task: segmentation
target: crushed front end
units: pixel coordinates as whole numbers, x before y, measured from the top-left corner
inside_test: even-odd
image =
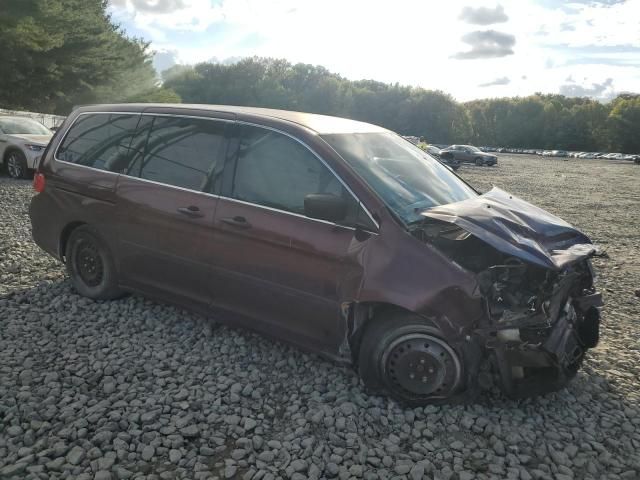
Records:
[[[588,349],[596,346],[599,338],[600,308],[602,304],[601,295],[594,289],[591,265],[588,259],[573,263],[558,272],[544,269],[510,258],[505,264],[493,265],[477,274],[480,290],[485,301],[487,316],[476,331],[476,338],[491,356],[505,393],[513,397],[536,395],[561,388],[576,374]]]
[[[560,219],[505,192],[496,189],[476,199],[440,207],[424,213],[425,221],[415,227],[411,232],[423,241],[431,244],[461,267],[475,275],[485,312],[469,336],[489,358],[506,394],[515,398],[536,395],[562,388],[578,371],[588,349],[596,346],[599,339],[600,311],[603,301],[594,284],[595,276],[589,259],[597,252],[587,237]]]

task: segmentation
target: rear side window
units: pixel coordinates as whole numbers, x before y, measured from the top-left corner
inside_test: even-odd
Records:
[[[85,114],[78,117],[69,130],[58,149],[56,155],[57,159],[76,164],[114,172],[120,172],[125,168],[128,162],[128,147],[135,133],[140,115],[136,113],[124,114]]]
[[[163,116],[145,116],[140,126],[138,134],[132,144],[133,158],[127,174],[141,178],[170,185],[201,191],[222,166],[222,161],[225,145],[225,122],[213,120]]]

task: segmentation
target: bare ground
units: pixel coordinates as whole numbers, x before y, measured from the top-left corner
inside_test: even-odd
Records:
[[[459,173],[481,191],[497,185],[562,217],[590,235],[609,255],[594,261],[605,300],[601,345],[589,353],[583,369],[568,387],[559,392],[515,402],[489,391],[474,405],[406,409],[389,399],[367,395],[353,371],[243,330],[222,327],[184,311],[133,296],[115,302],[95,302],[79,297],[71,288],[61,265],[38,249],[31,240],[27,209],[31,194],[30,182],[0,179],[0,478],[152,479],[189,478],[298,479],[311,478],[420,479],[457,480],[518,478],[522,480],[640,479],[640,341],[638,333],[640,302],[634,291],[640,288],[640,166],[620,162],[548,159],[539,157],[502,155],[498,168],[464,166]]]

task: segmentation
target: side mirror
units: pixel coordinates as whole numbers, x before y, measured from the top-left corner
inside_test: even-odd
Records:
[[[304,209],[305,215],[309,217],[333,222],[337,222],[345,219],[347,214],[347,203],[343,198],[330,194],[310,194],[305,196],[304,201]]]

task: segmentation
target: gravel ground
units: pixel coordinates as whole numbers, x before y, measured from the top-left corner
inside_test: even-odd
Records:
[[[27,210],[31,192],[29,182],[0,179],[0,478],[76,478],[80,479],[173,478],[345,478],[452,479],[640,479],[640,342],[637,334],[640,300],[634,293],[640,286],[640,240],[639,189],[640,167],[621,163],[502,156],[498,168],[464,166],[459,173],[482,190],[496,185],[552,211],[584,230],[608,252],[608,257],[595,260],[606,302],[601,345],[588,356],[583,370],[567,389],[538,398],[513,402],[490,390],[474,405],[405,409],[391,400],[367,395],[353,372],[283,344],[205,320],[187,312],[132,296],[116,302],[93,302],[74,294],[61,266],[32,244]]]

